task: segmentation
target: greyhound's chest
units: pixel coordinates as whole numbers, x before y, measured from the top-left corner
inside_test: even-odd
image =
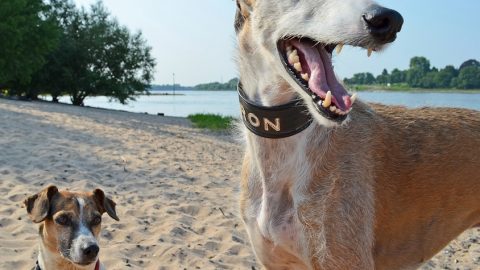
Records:
[[[302,262],[306,255],[306,239],[303,226],[299,220],[297,210],[293,201],[291,192],[288,188],[276,192],[268,191],[263,193],[251,210],[254,214],[255,218],[247,222],[248,227],[252,242],[257,255],[265,258],[265,260],[271,261],[272,265],[277,269],[288,266],[290,268],[301,269],[308,268]]]

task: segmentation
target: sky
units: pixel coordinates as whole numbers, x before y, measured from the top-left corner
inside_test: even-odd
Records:
[[[176,83],[188,86],[214,81],[225,82],[238,75],[234,60],[235,36],[233,25],[236,6],[234,0],[103,0],[104,4],[111,13],[121,24],[126,26],[132,31],[141,31],[152,49],[153,55],[157,61],[154,84],[172,84],[174,72]],[[396,41],[387,49],[368,58],[365,50],[346,46],[340,56],[334,56],[335,71],[340,78],[349,77],[355,73],[368,72],[378,75],[385,68],[390,71],[394,68],[407,69],[411,58],[415,56],[426,56],[434,67],[441,68],[447,65],[459,66],[463,61],[470,59],[480,60],[480,0],[460,0],[456,1],[440,0],[380,0],[378,3],[398,11],[403,15],[405,22],[404,26]],[[87,7],[97,0],[74,0],[75,4]]]

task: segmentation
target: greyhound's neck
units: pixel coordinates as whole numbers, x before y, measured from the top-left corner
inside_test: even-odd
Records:
[[[251,101],[263,106],[275,106],[285,104],[297,98],[295,90],[281,77],[280,72],[274,66],[274,59],[260,46],[255,45],[252,37],[249,44],[239,42],[238,55],[238,63],[241,83],[246,94]],[[274,179],[278,179],[279,171],[279,167],[286,170],[290,169],[288,173],[282,175],[286,177],[295,177],[296,172],[291,172],[297,168],[303,168],[305,159],[308,149],[308,142],[315,137],[318,139],[318,134],[313,136],[314,133],[318,133],[320,129],[318,125],[314,122],[307,129],[291,137],[279,139],[269,139],[260,137],[246,130],[246,137],[249,151],[253,156],[258,169],[265,180]],[[245,41],[245,36],[241,38]]]

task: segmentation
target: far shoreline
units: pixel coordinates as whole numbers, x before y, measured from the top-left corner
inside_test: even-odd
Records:
[[[347,90],[351,92],[387,92],[396,93],[400,92],[409,93],[451,93],[456,94],[454,93],[465,94],[480,94],[480,89],[473,89],[469,90],[463,89],[434,89],[412,88],[401,88],[397,89],[393,88],[389,89],[386,87],[380,88],[382,87],[374,87],[370,88],[363,85],[357,86],[346,86]],[[187,89],[185,90],[176,90],[176,92],[192,91],[193,92],[198,91],[215,92],[219,92],[223,91],[234,92],[238,90],[234,89],[220,89],[222,90],[214,89]],[[174,95],[167,93],[172,91],[170,90],[155,90],[151,91],[150,95]],[[148,94],[140,95],[141,96],[148,96]],[[160,93],[153,93],[158,92]]]
[[[457,89],[453,88],[439,89],[415,88],[405,88],[401,86],[394,86],[390,87],[381,85],[354,85],[350,86],[346,86],[349,91],[360,92],[377,92],[400,93],[436,93],[469,94],[480,94],[480,89]]]

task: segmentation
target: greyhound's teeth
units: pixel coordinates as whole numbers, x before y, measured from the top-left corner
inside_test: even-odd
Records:
[[[337,55],[339,55],[341,52],[343,48],[344,44],[341,44],[341,43],[337,45],[336,50]]]
[[[324,108],[328,108],[331,105],[332,101],[332,95],[331,91],[328,91],[326,95],[325,99],[322,105]]]
[[[368,48],[368,51],[367,54],[369,58],[372,54],[373,52],[373,49],[372,48]]]
[[[294,65],[295,63],[300,62],[300,61],[297,50],[295,50],[291,51],[288,55],[288,60],[290,64]]]
[[[295,64],[294,62],[294,67],[298,72],[302,72],[302,67],[300,62],[296,62]]]
[[[332,105],[330,108],[331,113],[332,112],[335,112],[336,110],[336,106]]]
[[[289,63],[293,65],[297,63],[300,63],[300,60],[298,55],[293,55],[291,54],[289,58]]]
[[[357,98],[357,93],[354,93],[350,98],[352,106],[354,104]]]
[[[289,50],[291,52],[293,49],[294,48],[290,45],[289,44],[286,48],[288,52]]]
[[[309,77],[308,73],[302,73],[301,75],[302,79],[306,80],[304,81],[309,81]]]

